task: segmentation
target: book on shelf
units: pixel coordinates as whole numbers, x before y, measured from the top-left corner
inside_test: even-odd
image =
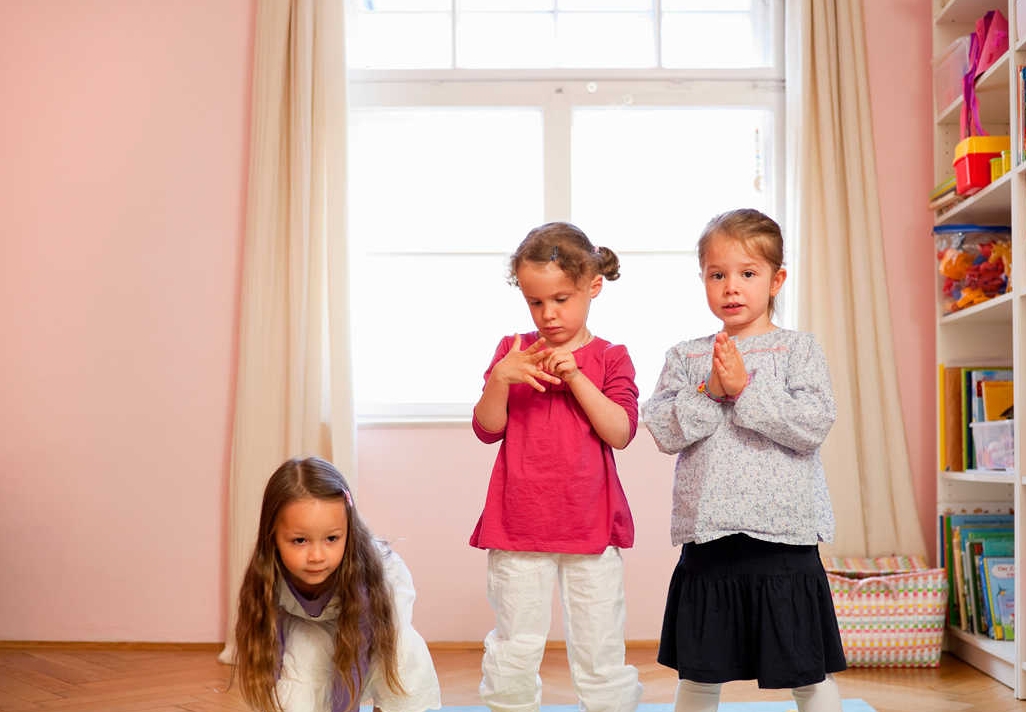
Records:
[[[1018,119],[1016,141],[1015,147],[1018,152],[1020,163],[1026,162],[1026,65],[1018,65],[1016,73],[1017,83],[1017,92],[1016,105],[1018,108]]]
[[[952,175],[935,186],[930,195],[930,201],[932,201],[956,190],[957,184],[955,175]]]
[[[929,209],[936,211],[962,201],[965,197],[957,193],[956,187],[956,177],[952,175],[934,187],[930,194],[928,204]]]
[[[940,466],[942,470],[956,472],[974,469],[977,464],[974,450],[971,423],[988,420],[983,394],[984,384],[993,381],[1013,381],[1013,371],[1007,367],[990,365],[972,366],[947,366],[942,364],[939,370],[938,427]],[[996,409],[1005,401],[999,400],[999,393],[1004,386],[990,386],[992,407]],[[1010,401],[1001,410],[1001,413],[1010,406]],[[1010,390],[1005,394],[1010,396]]]
[[[997,640],[1014,640],[1015,572],[1014,557],[996,557],[984,556],[982,562],[988,595],[989,610],[992,622],[990,636]]]
[[[971,513],[944,513],[940,515],[941,557],[941,564],[945,569],[948,582],[949,597],[948,614],[949,623],[964,630],[970,630],[970,605],[971,599],[967,597],[967,578],[965,574],[964,549],[962,545],[963,531],[984,529],[1007,530],[1013,527],[1013,517],[1007,503],[992,503],[992,505],[978,505],[976,510],[993,509],[993,512],[978,511]]]
[[[987,420],[983,398],[983,383],[988,382],[1001,381],[1012,382],[1013,374],[1011,368],[1005,369],[974,369],[969,372],[971,405],[971,416],[973,422],[982,422]]]
[[[963,451],[962,402],[960,394],[961,378],[961,369],[957,367],[943,367],[943,388],[941,394],[942,405],[938,408],[943,412],[943,440],[946,448],[941,465],[943,470],[950,471],[958,471],[962,469],[963,457]]]
[[[994,619],[991,610],[990,599],[990,591],[987,580],[985,556],[973,556],[976,563],[976,573],[979,590],[979,600],[983,602],[981,606],[984,623],[984,632],[993,639],[997,639],[998,633],[994,625]]]
[[[1012,380],[995,380],[981,382],[981,397],[983,409],[984,421],[990,421],[1008,419],[1014,417],[1014,403],[1013,390],[1014,384]]]
[[[945,368],[943,364],[938,364],[938,384],[937,391],[938,395],[937,404],[938,425],[937,429],[938,459],[938,468],[941,470],[947,470],[947,462],[946,422],[945,401]]]
[[[985,556],[1011,556],[1014,552],[1014,532],[1011,526],[960,527],[963,571],[963,593],[966,603],[966,612],[969,624],[966,630],[980,634],[988,634],[987,611],[987,599],[983,593],[984,583],[979,575],[980,567],[980,559]]]

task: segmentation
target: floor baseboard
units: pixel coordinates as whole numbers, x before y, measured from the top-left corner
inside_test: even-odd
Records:
[[[170,651],[180,652],[189,651],[209,651],[220,652],[224,646],[224,642],[198,643],[127,641],[48,641],[0,640],[0,649],[44,650],[51,649],[96,650],[109,650]],[[435,641],[428,644],[429,649],[442,651],[461,650],[483,651],[482,641]],[[653,649],[658,647],[658,640],[630,640],[626,642],[627,649]],[[566,650],[566,645],[564,640],[553,640],[546,643],[546,650]]]

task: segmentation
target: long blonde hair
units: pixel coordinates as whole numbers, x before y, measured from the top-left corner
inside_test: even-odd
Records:
[[[381,554],[372,535],[353,506],[351,491],[344,477],[331,463],[315,457],[305,459],[293,458],[282,464],[270,477],[264,492],[256,544],[241,586],[235,635],[237,647],[235,668],[243,698],[254,708],[267,711],[282,710],[275,688],[280,660],[276,585],[285,572],[275,545],[275,529],[279,513],[287,504],[306,498],[345,502],[348,525],[346,545],[342,561],[334,576],[334,590],[340,601],[333,664],[349,697],[351,711],[358,707],[363,681],[362,657],[381,666],[385,682],[396,694],[403,691],[398,672],[396,615],[390,588],[385,578]]]

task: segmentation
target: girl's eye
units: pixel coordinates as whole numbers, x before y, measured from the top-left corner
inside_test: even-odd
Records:
[[[296,545],[301,545],[305,543],[306,539],[302,537],[299,537],[292,539],[292,543]]]
[[[750,279],[751,278],[755,276],[755,272],[751,270],[747,270],[743,272],[743,276]]]
[[[715,280],[719,280],[723,278],[723,277],[722,273],[718,272],[714,272],[709,274],[709,279]]]
[[[341,537],[337,535],[332,535],[327,538],[329,542],[333,543],[339,541]]]
[[[559,297],[556,299],[557,303],[563,303],[567,301],[568,299],[568,297]]]

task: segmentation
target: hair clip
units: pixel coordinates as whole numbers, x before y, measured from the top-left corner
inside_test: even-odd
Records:
[[[598,246],[593,246],[592,253],[596,255],[600,254],[600,247]]]
[[[559,249],[558,245],[553,245],[549,260],[552,261],[557,261],[559,254]]]
[[[349,490],[347,489],[343,489],[343,494],[345,499],[347,503],[350,508],[354,507],[353,499]]]

